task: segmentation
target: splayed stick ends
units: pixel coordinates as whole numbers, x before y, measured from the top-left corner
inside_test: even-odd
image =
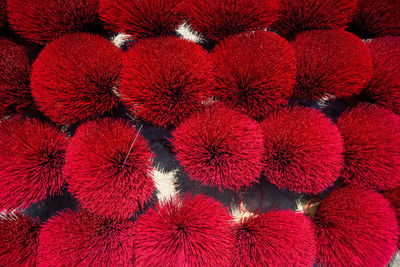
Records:
[[[326,267],[341,266],[386,266],[390,261],[397,248],[398,232],[398,228],[395,213],[389,202],[381,195],[377,193],[353,188],[342,188],[334,191],[325,199],[321,203],[313,220],[317,231],[317,263]]]
[[[271,27],[283,36],[289,39],[293,38],[298,34],[306,31],[315,30],[344,29],[347,24],[351,21],[355,6],[356,0],[281,0],[281,6],[278,19]]]
[[[23,37],[31,41],[39,43],[46,43],[68,33],[93,31],[98,29],[101,25],[98,18],[99,0],[65,0],[61,1],[57,0],[8,0],[7,7],[9,22],[14,31],[18,33]]]
[[[260,124],[246,115],[230,109],[221,104],[216,104],[212,106],[206,107],[204,111],[195,114],[181,124],[178,128],[173,131],[173,136],[172,145],[177,155],[178,159],[191,179],[201,182],[206,185],[218,187],[221,191],[224,188],[235,190],[248,187],[258,181],[262,168],[262,156],[264,152],[263,142]]]
[[[10,40],[5,38],[0,38],[0,59],[1,57],[0,66],[0,116],[9,115],[16,112],[23,112],[33,101],[30,88],[30,79],[31,69],[26,51],[24,47],[16,44]]]
[[[14,214],[0,215],[0,266],[36,266],[37,262],[37,252],[39,231],[40,229],[39,222],[19,213]]]
[[[32,82],[32,93],[34,98],[38,105],[39,109],[53,120],[60,123],[72,123],[101,115],[111,111],[118,105],[119,100],[115,91],[116,84],[122,67],[122,52],[106,39],[100,36],[83,33],[75,33],[77,34],[66,35],[49,44],[39,55],[33,65]]]
[[[115,221],[94,215],[86,211],[65,211],[52,218],[43,225],[39,238],[38,258],[39,266],[43,267],[52,266],[119,266],[124,267],[133,266],[134,257],[133,252],[133,241],[134,237],[133,222],[129,220]]]
[[[178,27],[179,23],[183,21],[184,15],[184,9],[182,1],[174,0],[163,1],[157,0],[141,0],[137,1],[125,0],[100,0],[100,15],[102,20],[106,23],[108,28],[110,29],[128,34],[137,39],[149,37],[168,36]]]
[[[264,172],[265,177],[280,188],[283,189],[287,188],[297,192],[311,193],[315,194],[320,192],[333,185],[334,181],[339,177],[344,162],[343,155],[343,141],[338,129],[329,118],[317,110],[297,106],[283,109],[269,116],[262,122],[262,126],[266,151],[264,158],[265,167]]]
[[[342,175],[346,182],[360,187],[373,189],[384,190],[392,189],[398,185],[400,181],[400,117],[390,111],[378,106],[370,105],[361,105],[342,114],[337,124],[344,139],[345,151],[345,166]]]
[[[370,49],[373,66],[373,75],[371,80],[367,86],[363,89],[359,98],[363,101],[366,101],[380,105],[400,115],[400,37],[383,37],[373,39],[367,43],[368,48]]]
[[[393,35],[397,36],[400,35],[400,1],[394,0],[357,0],[357,4],[355,9],[355,13],[349,27],[351,31],[365,39]]]
[[[137,117],[162,127],[175,126],[186,118],[192,113],[199,110],[202,105],[202,101],[206,101],[209,89],[212,84],[211,63],[206,51],[200,46],[191,42],[173,37],[162,38],[142,40],[126,54],[123,71],[121,77],[120,88],[121,96],[127,105]]]
[[[162,266],[169,267],[202,266],[210,267],[215,266],[227,266],[229,263],[233,246],[232,229],[233,218],[229,214],[227,210],[218,202],[210,198],[200,195],[193,197],[187,195],[173,198],[164,202],[160,202],[145,214],[139,217],[135,224],[135,228],[136,234],[134,246],[134,253],[136,257],[136,264],[139,266]]]
[[[253,33],[247,33],[227,38],[219,44],[213,52],[214,66],[214,73],[216,85],[212,93],[216,98],[226,103],[229,107],[240,109],[256,119],[264,118],[271,111],[276,109],[282,105],[287,104],[293,92],[293,87],[295,82],[296,70],[296,60],[293,48],[285,39],[273,33],[262,31],[258,31]]]
[[[255,266],[255,267],[270,266],[312,266],[314,262],[315,250],[314,230],[310,219],[299,213],[281,210],[283,211],[272,211],[262,214],[253,214],[247,217],[243,217],[234,228],[235,244],[235,248],[232,265],[236,267]]]
[[[295,98],[309,98],[318,99],[328,95],[333,95],[339,98],[351,96],[360,93],[362,89],[370,80],[372,76],[372,63],[369,50],[365,43],[358,37],[350,33],[339,30],[322,30],[320,31],[312,31],[299,34],[294,41],[294,46],[297,58],[297,80],[294,94]]]
[[[10,210],[18,208],[26,208],[38,201],[43,200],[50,195],[60,194],[65,184],[65,180],[62,174],[65,152],[68,142],[68,140],[65,135],[52,125],[41,122],[35,119],[31,119],[19,117],[15,117],[0,122],[0,189],[0,210],[5,209]]]
[[[396,213],[397,217],[397,222],[400,223],[400,186],[397,186],[392,190],[384,193],[384,197],[388,199],[391,203]],[[399,241],[398,245],[400,249],[400,235],[399,237]]]
[[[80,127],[72,139],[66,154],[65,174],[69,185],[69,189],[81,203],[83,207],[95,213],[114,218],[128,218],[136,213],[152,195],[155,188],[152,178],[152,154],[147,142],[136,129],[126,124],[121,120],[115,120],[108,118],[98,121],[88,122]]]
[[[279,0],[187,0],[186,3],[187,13],[188,11],[189,22],[193,28],[211,39],[217,40],[221,40],[228,36],[248,31],[261,30],[267,27],[277,19],[279,7]]]

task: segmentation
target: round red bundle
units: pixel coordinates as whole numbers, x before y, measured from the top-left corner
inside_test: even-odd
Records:
[[[400,186],[397,186],[392,190],[388,192],[387,191],[384,195],[391,203],[396,212],[397,218],[398,223],[400,223]],[[399,235],[399,241],[398,246],[400,249],[400,237]]]
[[[345,166],[342,175],[346,182],[352,184],[362,187],[381,190],[388,190],[393,188],[399,184],[400,180],[400,116],[380,107],[371,105],[361,105],[342,114],[337,124],[344,139],[345,153]]]
[[[132,252],[134,235],[133,222],[129,220],[119,221],[115,221],[91,214],[85,211],[74,212],[70,210],[53,217],[43,225],[39,238],[38,257],[39,266],[123,266],[133,266],[134,257]]]
[[[354,16],[351,24],[350,25],[350,29],[362,38],[371,38],[390,35],[400,35],[400,1],[396,0],[357,0],[357,3]]]
[[[64,155],[68,141],[65,135],[52,125],[43,123],[35,119],[24,119],[20,117],[17,117],[7,120],[0,121],[0,210],[4,209],[11,210],[19,208],[26,208],[38,201],[43,200],[50,195],[60,194],[65,182],[62,173],[64,162]]]
[[[18,213],[15,214],[0,215],[0,266],[36,266],[37,262],[37,252],[39,229],[39,222]]]
[[[139,38],[163,36],[168,36],[175,30],[180,22],[182,22],[184,15],[184,9],[181,1],[177,0],[159,1],[161,0],[138,0],[134,1],[130,0],[100,0],[100,15],[102,20],[106,22],[111,30],[123,32],[132,35],[133,38]]]
[[[265,177],[280,188],[283,189],[287,188],[294,191],[315,194],[320,192],[332,185],[339,176],[343,165],[343,141],[338,129],[329,118],[317,110],[304,107],[295,106],[291,108],[286,108],[272,114],[265,119],[261,124],[264,136],[264,143],[266,148],[266,152],[264,156],[264,173]]]
[[[367,44],[371,52],[373,67],[373,75],[371,81],[363,90],[361,94],[361,99],[384,106],[386,108],[400,115],[400,37],[384,37],[382,38],[376,38],[369,42]]]
[[[290,211],[285,211],[272,211],[258,215],[252,215],[241,218],[238,224],[234,227],[235,247],[232,266],[238,267],[257,266],[312,266],[314,263],[315,251],[314,230],[311,221],[302,214]]]
[[[323,30],[306,32],[298,35],[294,43],[297,59],[297,82],[295,86],[295,97],[300,98],[312,98],[317,99],[329,95],[334,95],[337,97],[346,97],[360,93],[362,89],[370,80],[372,76],[372,63],[370,53],[368,47],[356,36],[350,33],[339,30]]]
[[[46,43],[68,33],[91,31],[96,30],[100,25],[98,19],[99,0],[12,0],[8,0],[7,10],[10,24],[14,31],[29,40],[39,43]]]
[[[121,76],[120,87],[121,94],[126,103],[138,117],[147,121],[163,127],[173,126],[185,119],[193,112],[199,110],[212,83],[211,72],[211,64],[206,51],[200,46],[185,40],[172,37],[161,38],[142,40],[132,49],[126,55],[125,62]]]
[[[293,48],[285,39],[271,32],[259,31],[257,32],[244,34],[227,38],[214,50],[214,73],[216,84],[213,95],[233,108],[237,108],[258,119],[265,117],[271,111],[283,104],[287,104],[293,92],[293,86],[295,82],[296,68],[296,60]]]
[[[355,6],[355,0],[281,0],[281,7],[277,21],[272,26],[273,29],[286,38],[292,38],[299,33],[312,30],[327,29],[343,29],[351,21]]]
[[[16,44],[10,40],[4,38],[0,38],[0,112],[0,116],[8,115],[16,112],[20,112],[29,106],[33,102],[30,90],[30,77],[31,69],[26,51],[24,47]]]
[[[279,8],[279,0],[187,0],[187,10],[190,24],[193,28],[211,39],[217,40],[221,40],[230,35],[234,35],[243,32],[264,29],[277,19]]]
[[[263,137],[259,123],[258,123],[246,115],[230,109],[220,104],[217,104],[207,107],[201,112],[194,114],[173,131],[172,145],[177,158],[180,162],[191,179],[201,182],[206,185],[217,186],[221,190],[224,188],[231,189],[236,191],[242,188],[245,188],[257,182],[263,167],[262,160],[264,151],[263,142]]]
[[[131,216],[151,197],[154,190],[154,185],[152,179],[152,154],[147,142],[134,127],[127,125],[121,120],[115,120],[109,118],[98,121],[90,121],[79,127],[68,148],[66,154],[65,172],[70,192],[74,194],[81,203],[83,207],[93,212],[114,218],[127,218]]]
[[[135,225],[136,234],[134,244],[135,263],[139,266],[158,266],[173,267],[196,266],[228,266],[231,256],[233,246],[232,229],[233,218],[229,214],[227,210],[218,202],[210,198],[200,195],[193,197],[187,195],[183,197],[179,196],[168,201],[159,203],[154,207],[138,218]]]
[[[317,240],[317,260],[318,266],[324,266],[328,267],[339,266],[385,266],[389,263],[397,248],[398,228],[395,212],[388,201],[384,197],[378,193],[360,190],[353,188],[342,188],[334,191],[325,199],[321,203],[313,220],[316,228]]]
[[[83,33],[78,33],[64,36],[52,42],[40,53],[33,65],[31,88],[33,96],[39,107],[39,109],[53,120],[60,123],[71,123],[104,114],[114,109],[119,102],[115,89],[122,65],[122,52],[105,38],[95,35]]]
[[[0,0],[0,28],[4,27],[7,23],[7,0]]]

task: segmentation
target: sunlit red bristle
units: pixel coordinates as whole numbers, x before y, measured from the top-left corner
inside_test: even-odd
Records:
[[[152,196],[154,189],[152,178],[152,154],[147,142],[134,127],[128,125],[121,120],[114,120],[109,118],[98,121],[91,121],[79,127],[67,150],[65,172],[70,192],[75,195],[83,207],[93,212],[114,218],[128,218],[136,213]]]
[[[392,189],[398,185],[400,181],[400,117],[390,111],[378,106],[364,104],[349,110],[341,115],[337,124],[344,139],[345,151],[345,166],[342,175],[346,182],[356,186],[373,189],[386,190]]]
[[[370,80],[372,76],[372,63],[370,53],[367,46],[356,36],[350,33],[339,30],[322,30],[320,31],[312,31],[299,34],[294,41],[294,46],[297,58],[297,81],[294,96],[297,98],[307,98],[318,99],[328,95],[333,95],[339,98],[350,96],[360,93],[362,89]]]
[[[385,198],[387,198],[391,203],[396,213],[397,217],[397,221],[400,226],[400,185],[389,191],[384,193]],[[400,249],[400,235],[399,237],[399,241],[398,245]]]
[[[133,248],[133,241],[134,237],[133,222],[129,220],[123,221],[115,221],[98,216],[85,211],[78,212],[69,210],[61,213],[53,217],[43,225],[39,238],[38,259],[38,266],[44,267],[49,266],[133,266],[134,259]]]
[[[19,208],[26,208],[38,201],[43,200],[50,195],[55,195],[60,194],[65,182],[62,172],[64,161],[64,155],[68,141],[65,135],[53,126],[47,123],[43,123],[36,119],[31,119],[19,117],[15,117],[0,122],[0,199],[0,210],[4,209],[11,210]]]
[[[119,100],[115,91],[117,82],[122,66],[122,52],[106,39],[100,36],[84,33],[76,33],[74,34],[66,35],[52,42],[40,53],[33,65],[31,88],[33,96],[40,110],[46,115],[56,122],[70,124],[82,120],[106,114],[116,108],[119,103]]]
[[[333,185],[334,181],[339,178],[343,163],[343,142],[338,129],[329,118],[317,110],[304,107],[295,106],[291,108],[286,108],[276,112],[267,117],[261,124],[264,136],[264,143],[266,148],[266,152],[264,158],[264,176],[273,183],[282,189],[286,188],[298,192],[311,193],[315,194],[320,192]]]
[[[131,35],[134,39],[149,37],[167,36],[172,34],[184,17],[184,9],[182,1],[174,0],[163,1],[157,0],[141,0],[137,1],[125,0],[100,0],[100,13],[102,20],[107,23],[107,27],[115,31],[122,32]]]
[[[333,29],[344,29],[347,24],[351,21],[355,6],[355,0],[281,0],[281,6],[278,19],[271,27],[283,36],[290,39],[294,38],[296,34],[303,32],[312,30]]]
[[[211,62],[205,50],[200,46],[185,40],[172,37],[167,38],[147,39],[141,41],[137,44],[127,53],[123,70],[121,75],[120,90],[122,98],[130,109],[134,112],[137,117],[162,127],[175,126],[189,116],[193,112],[200,110],[203,101],[207,100],[206,96],[212,83],[211,70]]]
[[[46,43],[68,33],[92,31],[100,26],[98,19],[99,0],[65,0],[61,1],[57,0],[8,0],[7,7],[9,22],[14,31],[15,31],[28,40],[39,43]]]
[[[254,214],[240,219],[239,223],[234,227],[235,247],[233,257],[232,266],[240,267],[251,266],[313,266],[315,255],[315,240],[314,229],[309,219],[302,214],[290,211],[285,211],[270,211],[266,213],[257,215]]]
[[[19,45],[8,39],[4,38],[0,38],[0,116],[9,115],[16,112],[23,112],[33,101],[29,86],[31,70],[26,50],[23,46]]]
[[[113,266],[196,267],[308,267],[381,267],[395,265],[400,253],[400,0],[0,0],[0,267]]]
[[[365,191],[353,188],[341,188],[334,191],[325,199],[321,203],[313,220],[316,228],[317,240],[317,261],[318,265],[329,267],[338,266],[385,266],[389,263],[397,248],[398,232],[398,227],[395,213],[389,202],[380,194],[370,191]]]
[[[7,21],[7,9],[6,11],[7,5],[7,0],[0,0],[0,29],[4,27],[6,25]]]
[[[259,1],[255,0],[186,0],[187,10],[190,24],[193,28],[211,39],[217,40],[221,40],[228,36],[237,34],[248,31],[260,30],[264,29],[277,19],[279,7],[279,0],[263,0]]]
[[[247,33],[227,38],[219,44],[213,52],[214,66],[214,73],[216,85],[212,93],[216,98],[226,103],[231,107],[239,109],[258,119],[265,117],[271,111],[287,103],[293,92],[293,87],[295,82],[296,68],[296,59],[293,49],[289,43],[281,37],[271,32],[260,31],[252,33]]]
[[[386,108],[400,115],[400,37],[384,37],[373,39],[367,43],[368,48],[370,49],[373,66],[373,75],[371,80],[361,93],[360,98],[366,101],[381,105]]]
[[[194,197],[188,195],[184,196],[180,196],[159,203],[138,218],[135,224],[135,228],[136,234],[134,244],[134,252],[137,266],[158,266],[173,267],[196,266],[228,266],[230,260],[233,247],[233,240],[232,233],[233,219],[226,209],[218,202],[208,197],[200,195]]]
[[[258,181],[262,168],[262,158],[264,151],[262,134],[260,124],[246,115],[230,109],[221,104],[215,104],[212,106],[208,106],[201,112],[194,114],[180,125],[173,132],[172,146],[177,155],[176,156],[182,165],[189,178],[200,182],[206,185],[217,187],[221,190],[226,189],[238,190],[250,186]]]
[[[352,21],[350,24],[350,30],[364,39],[392,35],[396,36],[400,35],[400,1],[396,0],[357,0],[356,3],[355,13]]]
[[[37,251],[39,231],[40,231],[39,222],[19,213],[14,214],[0,215],[0,266],[36,266],[37,262]]]

